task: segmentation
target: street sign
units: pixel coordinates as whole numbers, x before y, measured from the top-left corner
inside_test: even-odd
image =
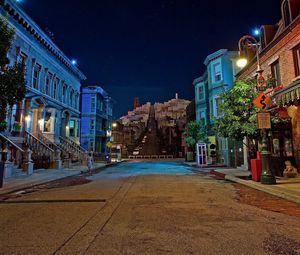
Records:
[[[256,99],[253,100],[253,102],[256,106],[262,110],[266,110],[268,107],[272,105],[272,100],[267,95],[262,92],[262,93],[259,94]]]
[[[258,128],[261,129],[271,129],[271,118],[270,113],[266,112],[260,112],[262,113],[257,113],[257,118]]]

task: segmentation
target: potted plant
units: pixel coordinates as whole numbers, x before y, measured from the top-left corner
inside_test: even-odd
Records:
[[[7,129],[7,122],[6,121],[2,121],[1,123],[0,121],[0,131],[3,131]]]
[[[12,135],[19,135],[20,131],[21,131],[21,127],[20,123],[16,122],[13,124],[13,128]]]

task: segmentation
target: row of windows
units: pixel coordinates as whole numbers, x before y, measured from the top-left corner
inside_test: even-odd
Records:
[[[97,96],[91,96],[91,112],[94,113],[97,111],[95,110],[100,111],[106,110],[104,105],[103,100],[101,100],[101,98]]]
[[[94,119],[90,119],[90,134],[95,134],[95,130],[96,132],[100,132],[106,129],[106,125],[107,125],[106,121],[101,119],[96,119],[96,122]],[[109,123],[108,124],[109,126]]]
[[[32,88],[36,89],[44,93],[49,96],[53,97],[53,98],[71,106],[77,109],[79,108],[79,92],[72,89],[72,87],[65,84],[62,80],[57,77],[46,68],[45,69],[45,73],[44,77],[41,77],[42,66],[38,62],[37,64],[35,59],[32,59],[32,64],[34,65],[32,71],[31,84]],[[17,62],[23,64],[26,68],[26,63],[28,58],[27,55],[20,51],[17,58]]]

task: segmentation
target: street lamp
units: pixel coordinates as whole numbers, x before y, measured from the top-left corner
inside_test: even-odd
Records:
[[[115,128],[117,127],[117,123],[115,121],[113,124],[112,122],[112,127]]]
[[[239,66],[238,63],[243,63],[245,64],[244,68],[247,64],[247,58],[252,53],[253,55],[254,50],[256,51],[257,69],[256,74],[257,72],[257,82],[256,89],[261,92],[265,91],[267,84],[265,79],[263,75],[263,71],[260,65],[259,48],[259,44],[255,38],[251,36],[247,35],[242,37],[239,41],[240,60],[236,61],[238,66],[243,68],[243,66]],[[276,180],[272,173],[270,169],[270,153],[268,150],[267,136],[267,132],[265,128],[262,129],[262,147],[261,151],[262,161],[262,169],[261,184],[276,184]],[[246,61],[244,60],[242,59],[246,59]]]

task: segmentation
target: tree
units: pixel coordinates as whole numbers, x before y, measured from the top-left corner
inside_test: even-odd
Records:
[[[220,99],[222,103],[219,105],[221,113],[222,111],[222,116],[218,118],[215,118],[215,130],[220,136],[227,137],[234,139],[238,141],[243,141],[244,137],[251,138],[257,138],[259,135],[259,130],[257,127],[257,113],[261,110],[253,105],[253,100],[257,97],[258,93],[255,88],[256,86],[256,79],[250,79],[246,81],[239,80],[235,82],[235,85],[228,91],[224,92],[220,94]],[[272,112],[271,117],[272,124],[276,124],[288,121],[283,119],[282,119]],[[268,87],[272,87],[273,80],[272,78],[268,78]]]
[[[227,137],[240,141],[245,137],[254,137],[258,134],[257,131],[257,126],[256,113],[259,112],[259,109],[255,108],[252,102],[258,94],[255,91],[255,86],[254,81],[249,80],[248,82],[242,81],[237,81],[233,87],[228,91],[220,94],[220,99],[222,103],[219,106],[222,113],[221,117],[215,119],[215,130],[220,136]]]
[[[24,68],[23,64],[17,63],[11,66],[7,66],[10,64],[7,55],[13,41],[15,32],[13,29],[9,28],[7,22],[2,18],[0,18],[0,131],[5,130],[7,126],[6,119],[7,110],[8,106],[12,108],[14,104],[22,100],[25,96],[26,88],[25,84],[24,72]]]
[[[190,148],[194,149],[194,148],[198,141],[207,142],[208,142],[207,129],[205,125],[201,122],[197,121],[192,121],[187,124],[187,127],[185,131],[186,138],[186,142]]]

